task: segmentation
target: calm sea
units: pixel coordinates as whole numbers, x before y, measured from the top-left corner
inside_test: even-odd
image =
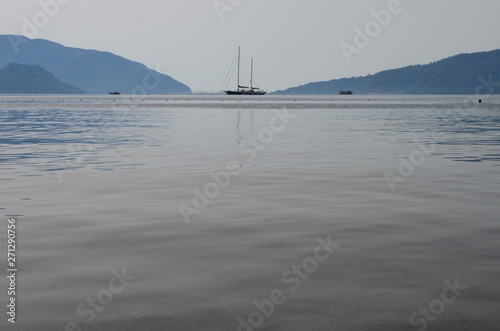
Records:
[[[17,227],[16,325],[7,322],[8,280],[4,275],[0,280],[2,309],[1,330],[277,330],[499,330],[500,324],[500,97],[484,96],[481,105],[474,96],[370,96],[286,97],[269,95],[262,97],[190,96],[0,96],[0,194],[2,275],[7,269],[7,220],[15,218]]]

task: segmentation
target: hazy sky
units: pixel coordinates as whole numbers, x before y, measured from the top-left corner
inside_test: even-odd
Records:
[[[23,34],[23,27],[30,37],[48,39],[68,46],[109,51],[163,72],[188,85],[195,91],[216,91],[220,90],[238,47],[242,46],[242,83],[247,83],[249,79],[250,56],[255,58],[255,84],[270,91],[317,81],[370,74],[382,70],[414,64],[425,64],[454,54],[500,49],[500,0],[250,0],[4,0],[0,0],[0,34]],[[27,22],[36,23],[36,30],[26,28]],[[366,37],[355,31],[366,31],[370,32]],[[379,13],[378,23],[372,12]]]

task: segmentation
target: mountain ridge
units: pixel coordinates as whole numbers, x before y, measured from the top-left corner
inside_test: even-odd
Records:
[[[500,49],[490,51],[459,54],[423,65],[414,65],[381,71],[372,75],[335,79],[327,81],[314,82],[273,92],[273,94],[323,94],[327,95],[338,94],[340,90],[351,90],[356,94],[478,94],[478,91],[500,94]],[[494,77],[498,77],[499,83],[493,81]],[[496,90],[493,85],[497,86]]]
[[[12,62],[31,65],[36,64],[55,75],[59,79],[86,91],[92,94],[105,94],[111,91],[118,91],[129,94],[192,94],[191,89],[186,85],[181,83],[169,76],[148,68],[140,63],[106,51],[68,47],[52,41],[41,39],[29,39],[23,36],[11,35],[0,35],[0,68]]]
[[[27,65],[15,63],[13,62],[0,69],[0,94],[86,94],[86,92],[72,85],[63,82],[58,79],[51,73],[47,71],[38,65]]]

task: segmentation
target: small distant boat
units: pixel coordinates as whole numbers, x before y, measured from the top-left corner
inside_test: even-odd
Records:
[[[114,91],[116,92],[109,92],[109,95],[121,95],[121,93],[119,92]]]
[[[352,95],[353,93],[352,91],[348,90],[344,91],[340,91],[339,94],[342,95]]]
[[[267,91],[264,91],[257,87],[253,87],[253,57],[251,60],[251,72],[250,87],[242,86],[240,84],[240,59],[241,47],[239,47],[238,50],[238,60],[237,64],[238,72],[237,80],[238,80],[237,90],[229,90],[223,91],[228,95],[265,95]],[[232,68],[234,70],[232,67],[230,70],[230,72]]]

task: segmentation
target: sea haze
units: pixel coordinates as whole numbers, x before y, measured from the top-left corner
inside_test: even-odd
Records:
[[[0,96],[0,211],[5,221],[0,233],[2,255],[6,256],[6,219],[16,217],[18,225],[18,312],[16,330],[64,330],[77,325],[82,330],[417,330],[425,324],[429,330],[498,330],[500,207],[500,96],[483,96],[482,104],[473,96],[268,96],[260,97],[193,96]],[[7,278],[1,277],[0,289],[7,289]],[[8,325],[5,315],[0,321],[2,330]]]

